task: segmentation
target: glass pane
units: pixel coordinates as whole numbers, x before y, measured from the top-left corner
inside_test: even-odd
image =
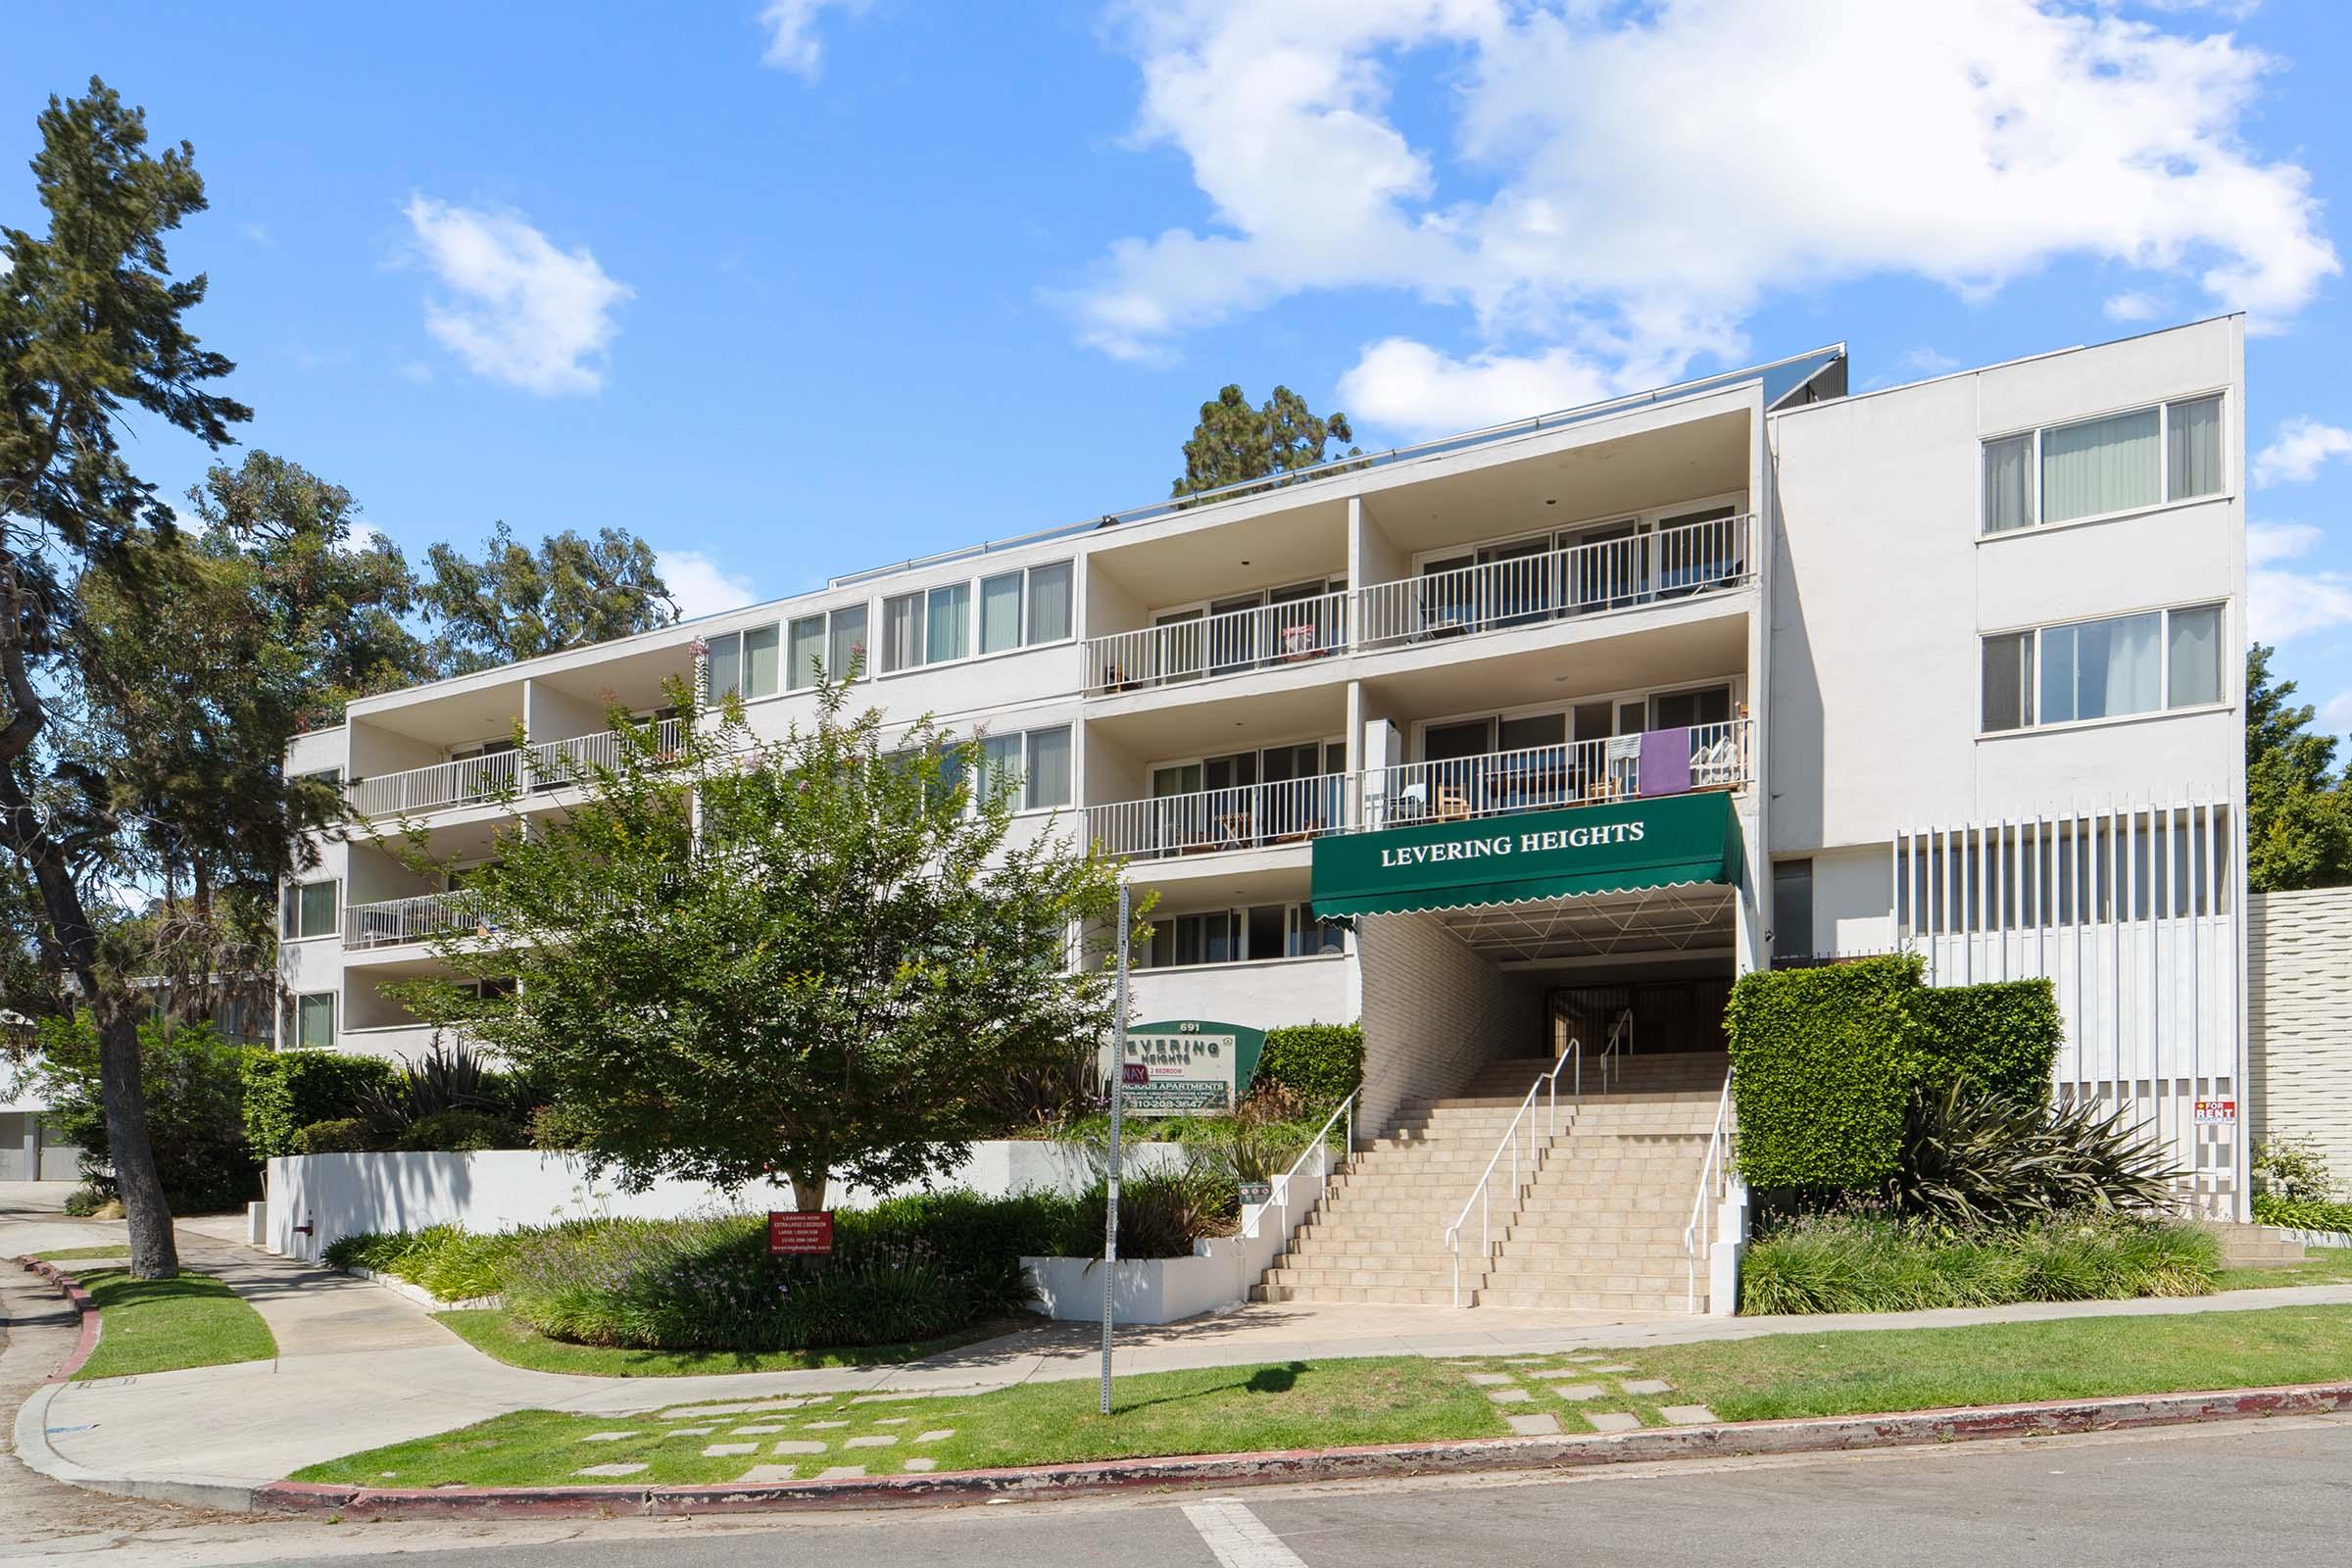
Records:
[[[2175,708],[2216,703],[2222,700],[2221,607],[2214,606],[2170,612],[2170,682],[2169,705]]]
[[[787,653],[787,683],[789,689],[797,690],[813,686],[825,654],[825,618],[818,615],[796,619],[790,623]]]
[[[2045,724],[2066,722],[2076,718],[2075,684],[2077,645],[2076,629],[2072,627],[2053,627],[2040,634],[2037,722]]]
[[[1152,967],[1163,967],[1175,964],[1176,932],[1174,922],[1163,919],[1152,926],[1148,960]]]
[[[2158,709],[2159,629],[2161,616],[2153,612],[2081,624],[2075,629],[2075,718],[2110,717],[2148,711]]]
[[[1201,961],[1209,963],[1231,962],[1239,958],[1237,934],[1233,917],[1229,912],[1218,911],[1200,917],[1203,929]]]
[[[923,596],[917,593],[885,600],[881,647],[881,669],[885,672],[894,672],[917,666],[923,662]]]
[[[927,647],[925,662],[934,663],[965,658],[969,653],[970,588],[966,582],[931,589],[929,594]]]
[[[2041,519],[2050,523],[2158,503],[2161,478],[2158,449],[2158,414],[2153,409],[2042,431],[2041,489]]]
[[[1424,759],[1430,762],[1480,756],[1490,751],[1490,720],[1480,720],[1429,726],[1424,737]]]
[[[1026,805],[1031,809],[1068,805],[1071,792],[1071,732],[1065,726],[1030,732],[1028,736]]]
[[[2030,682],[2026,666],[2031,645],[2031,633],[1984,638],[1983,648],[1982,728],[1988,733],[2025,727],[2032,719],[2026,705]]]
[[[750,699],[773,696],[778,690],[779,629],[775,624],[747,630],[743,635],[743,695]]]
[[[1017,571],[984,579],[980,586],[980,653],[991,654],[1021,646],[1022,574]]]
[[[1813,930],[1812,862],[1808,860],[1775,862],[1773,869],[1773,951],[1776,956],[1807,956],[1816,951]]]
[[[1071,636],[1072,565],[1067,562],[1032,567],[1028,574],[1028,617],[1027,642],[1034,644],[1063,639]]]
[[[867,648],[867,611],[865,606],[859,605],[831,612],[827,666],[829,672],[837,679],[849,679],[854,667],[863,674]]]
[[[1196,964],[1201,961],[1203,930],[1202,916],[1198,915],[1181,916],[1173,922],[1175,929],[1174,961],[1179,964]]]
[[[1989,534],[2016,530],[2032,525],[2032,464],[2033,435],[2027,434],[1984,443],[1984,532]]]
[[[729,633],[709,641],[709,700],[714,704],[728,694],[740,692],[741,674],[740,634]]]
[[[1574,711],[1574,737],[1580,741],[1605,738],[1612,733],[1613,709],[1608,701],[1576,705]]]
[[[329,935],[334,931],[336,907],[336,883],[330,880],[303,884],[300,897],[300,936],[306,938]]]
[[[1557,713],[1500,720],[1498,728],[1497,750],[1505,753],[1532,748],[1562,744],[1566,738],[1566,715]]]
[[[983,802],[991,801],[999,790],[1017,784],[1021,771],[1021,736],[1013,735],[984,737],[980,742],[981,759],[975,783],[976,797]]]
[[[1247,912],[1247,959],[1261,960],[1285,956],[1286,906],[1252,906]]]
[[[305,994],[297,999],[297,1046],[306,1049],[331,1049],[333,1041],[333,1022],[334,997],[332,993]]]
[[[2223,490],[2221,456],[2221,397],[2216,396],[2173,404],[2168,408],[2167,495],[2173,500],[2217,494]]]

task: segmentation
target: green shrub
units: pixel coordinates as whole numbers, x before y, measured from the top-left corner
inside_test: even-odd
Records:
[[[365,1152],[379,1149],[380,1143],[368,1121],[355,1117],[343,1117],[313,1122],[298,1129],[293,1136],[291,1153],[306,1155]]]
[[[1740,1310],[1744,1314],[1879,1312],[2009,1303],[2204,1295],[2215,1289],[2222,1263],[2221,1246],[2213,1233],[2198,1226],[2115,1215],[2062,1216],[2017,1229],[1956,1231],[1863,1212],[1847,1211],[1801,1218],[1750,1243],[1742,1264]]]
[[[529,1079],[491,1067],[462,1041],[446,1047],[437,1038],[425,1055],[399,1067],[367,1096],[362,1112],[381,1126],[400,1130],[452,1110],[477,1112],[518,1127],[527,1126],[547,1098]]]
[[[389,1087],[396,1070],[391,1062],[382,1058],[313,1050],[252,1053],[242,1065],[243,1116],[247,1139],[256,1158],[265,1159],[297,1153],[297,1133],[315,1124],[365,1118],[366,1106]]]
[[[394,1146],[402,1152],[458,1152],[525,1148],[530,1146],[530,1135],[508,1119],[477,1110],[448,1109],[423,1117],[405,1128]]]
[[[2063,1038],[2063,1022],[2050,982],[2046,978],[1941,988],[1922,986],[1908,998],[1908,1006],[1924,1031],[1923,1047],[1932,1059],[1928,1070],[1937,1084],[1956,1078],[1972,1079],[1987,1093],[2022,1104],[2042,1105],[2050,1102],[2053,1072]]]
[[[1903,1150],[1888,1195],[1896,1211],[1949,1226],[2011,1226],[2062,1213],[2107,1210],[2157,1211],[2169,1205],[2180,1169],[2132,1124],[2127,1124],[2125,1107],[2102,1115],[2095,1102],[2084,1101],[2052,1110],[2037,1102],[2017,1102],[1985,1091],[1970,1078],[1956,1078],[1940,1089],[1920,1089],[1907,1117]]]
[[[1361,1087],[1365,1047],[1360,1024],[1313,1024],[1280,1027],[1267,1032],[1250,1087],[1273,1085],[1292,1091],[1310,1106],[1330,1107]]]
[[[2252,1215],[2257,1223],[2296,1229],[2326,1231],[2352,1234],[2352,1202],[2288,1198],[2269,1193],[2256,1193],[2252,1199]]]
[[[324,1260],[336,1268],[362,1268],[390,1275],[425,1289],[442,1300],[463,1300],[500,1294],[507,1262],[523,1245],[566,1227],[527,1228],[511,1232],[473,1234],[452,1225],[440,1225],[410,1233],[365,1233],[337,1239],[324,1250]]]
[[[242,1067],[254,1049],[225,1041],[208,1021],[172,1026],[159,1018],[139,1025],[140,1070],[147,1128],[166,1200],[176,1213],[208,1212],[231,1208],[260,1195],[260,1168],[248,1146],[242,1113]],[[44,1063],[38,1081],[65,1140],[82,1148],[82,1173],[107,1196],[112,1196],[110,1147],[100,1089],[97,1033],[86,1011],[73,1019],[50,1017],[39,1022],[37,1040]]]
[[[2267,1140],[2253,1151],[2251,1165],[2254,1193],[2293,1200],[2328,1200],[2337,1197],[2336,1185],[2323,1149],[2311,1138],[2285,1137]]]
[[[1920,987],[1922,961],[1912,954],[1811,969],[1750,972],[1736,982],[1726,1017],[1738,1113],[1740,1165],[1751,1187],[1876,1190],[1896,1172],[1906,1110],[1918,1073],[1925,1032],[1905,1004]]]
[[[93,1213],[108,1200],[94,1188],[86,1185],[78,1187],[67,1196],[63,1203],[63,1211],[68,1217],[85,1218]]]

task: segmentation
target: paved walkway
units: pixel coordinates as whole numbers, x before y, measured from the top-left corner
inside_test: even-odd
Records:
[[[999,1388],[1029,1381],[1088,1378],[1098,1371],[1099,1330],[1088,1324],[1052,1324],[891,1368],[768,1372],[690,1378],[611,1379],[534,1372],[506,1366],[473,1350],[399,1294],[246,1247],[224,1223],[182,1227],[183,1261],[221,1278],[260,1310],[278,1341],[276,1360],[66,1385],[47,1403],[47,1442],[66,1462],[105,1475],[256,1483],[354,1450],[410,1440],[526,1407],[621,1414],[696,1400],[810,1392]],[[1115,1357],[1119,1373],[1358,1356],[1520,1353],[1819,1332],[2229,1310],[2352,1300],[2352,1285],[2241,1292],[2179,1300],[2052,1304],[1852,1317],[1620,1319],[1603,1314],[1429,1307],[1261,1305],[1165,1327],[1121,1330]],[[93,1226],[0,1223],[0,1255],[104,1241]]]

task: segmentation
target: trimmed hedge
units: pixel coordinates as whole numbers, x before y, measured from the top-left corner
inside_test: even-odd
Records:
[[[1906,954],[1816,968],[1749,973],[1737,982],[1726,1017],[1743,1176],[1753,1187],[1854,1192],[1880,1190],[1899,1167],[1907,1107],[1917,1093],[1938,1091],[1958,1076],[2025,1103],[2046,1104],[2063,1030],[2052,988],[2045,979],[1954,988],[1928,988],[1920,956]]]
[[[1312,1105],[1332,1106],[1361,1086],[1363,1074],[1364,1048],[1361,1024],[1313,1024],[1280,1027],[1267,1032],[1251,1087],[1273,1084],[1291,1091]]]
[[[469,1109],[449,1109],[422,1117],[406,1128],[393,1146],[400,1151],[464,1152],[529,1148],[531,1136],[514,1123],[496,1115]]]
[[[243,1064],[243,1119],[249,1144],[257,1160],[314,1152],[298,1148],[299,1133],[315,1124],[362,1117],[369,1097],[388,1090],[397,1072],[392,1063],[381,1058],[312,1050],[278,1052],[255,1051]]]
[[[374,1152],[382,1146],[368,1122],[356,1116],[327,1119],[307,1124],[296,1131],[289,1153],[303,1155]]]

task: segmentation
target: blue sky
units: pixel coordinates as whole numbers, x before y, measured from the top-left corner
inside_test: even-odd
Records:
[[[836,572],[1159,498],[1201,400],[1229,380],[1261,397],[1277,380],[1350,414],[1367,448],[1846,339],[1865,386],[2245,308],[2258,330],[2248,349],[2254,624],[2339,730],[2352,728],[2352,392],[2336,208],[2352,171],[2352,54],[2337,5],[1831,0],[1259,0],[1254,4],[890,0],[698,0],[669,7],[135,5],[82,2],[13,7],[0,100],[0,216],[37,227],[24,166],[41,102],[99,74],[148,111],[157,137],[192,141],[214,204],[173,246],[175,266],[213,277],[199,331],[240,365],[231,389],[259,412],[242,435],[354,489],[374,525],[404,545],[621,524],[655,543],[691,611],[800,591]],[[150,432],[137,461],[175,491],[202,471],[201,449]]]

